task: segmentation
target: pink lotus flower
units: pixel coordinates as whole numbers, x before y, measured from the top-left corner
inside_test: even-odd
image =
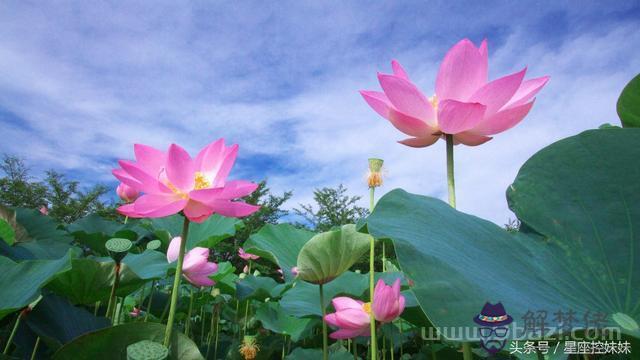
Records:
[[[249,273],[249,269],[248,265],[245,265],[243,268],[243,273],[247,274]]]
[[[256,260],[260,258],[258,255],[250,254],[251,253],[246,253],[242,247],[240,247],[238,251],[239,257],[245,260]]]
[[[372,306],[374,315],[377,321],[384,323],[392,322],[395,319],[404,311],[405,304],[405,300],[404,296],[400,294],[400,279],[396,279],[392,286],[386,285],[382,279],[379,279],[374,290],[374,301]]]
[[[130,316],[136,318],[134,317],[138,317],[141,313],[141,309],[137,307],[134,307],[132,311],[130,312],[129,313]]]
[[[120,168],[113,171],[114,176],[127,185],[144,194],[133,203],[121,206],[117,210],[122,214],[134,218],[146,217],[151,218],[164,217],[182,211],[189,220],[200,223],[214,213],[230,217],[244,217],[257,211],[260,207],[235,200],[250,194],[257,188],[257,184],[242,180],[227,181],[227,177],[235,161],[238,149],[237,145],[226,147],[222,138],[203,148],[194,159],[180,146],[172,144],[165,153],[149,146],[137,144],[134,147],[136,161],[119,160]]]
[[[290,271],[291,271],[291,272],[294,277],[298,276],[298,268],[299,267],[295,266],[293,267],[292,267]]]
[[[216,263],[208,261],[209,253],[209,249],[200,247],[195,247],[185,254],[182,267],[183,275],[189,282],[196,286],[212,286],[216,283],[208,277],[216,272],[219,266]],[[179,253],[180,241],[181,237],[176,237],[172,239],[167,251],[167,260],[171,263],[177,260]]]
[[[390,121],[397,129],[412,137],[398,142],[411,147],[425,147],[433,144],[444,134],[454,134],[454,142],[472,146],[479,145],[491,140],[491,136],[507,130],[519,123],[528,113],[533,105],[535,96],[547,82],[549,77],[545,76],[524,81],[526,68],[518,72],[492,81],[488,81],[488,52],[486,39],[477,49],[469,39],[464,39],[451,48],[442,62],[437,77],[434,97],[427,98],[409,78],[402,66],[396,60],[392,61],[393,74],[377,74],[383,92],[365,91],[360,92],[368,104],[379,114]]]
[[[361,301],[352,299],[348,297],[337,297],[331,300],[336,312],[328,314],[324,317],[324,321],[330,325],[339,329],[329,335],[334,339],[345,339],[360,336],[370,336],[370,318],[371,308],[370,303],[364,303]]]
[[[134,201],[138,198],[140,194],[137,190],[132,187],[127,185],[124,183],[120,183],[117,188],[116,192],[120,199],[127,203],[130,203]]]
[[[49,212],[47,207],[48,206],[44,205],[39,209],[39,212],[43,215],[47,216]]]

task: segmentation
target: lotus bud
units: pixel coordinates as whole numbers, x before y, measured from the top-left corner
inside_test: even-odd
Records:
[[[124,202],[129,203],[130,203],[136,200],[139,196],[139,192],[135,189],[123,183],[120,183],[117,188],[116,191],[118,195]]]
[[[48,209],[46,205],[43,205],[39,210],[39,212],[43,215],[48,215]]]
[[[384,162],[382,159],[373,158],[368,159],[369,165],[369,170],[367,174],[367,179],[368,187],[371,188],[380,187],[383,183],[382,166]]]

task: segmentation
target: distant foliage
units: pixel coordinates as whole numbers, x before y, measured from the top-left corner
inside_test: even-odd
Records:
[[[303,217],[307,222],[307,224],[299,224],[312,230],[322,232],[327,231],[335,227],[356,222],[368,215],[368,210],[356,204],[362,198],[359,196],[351,196],[347,195],[347,188],[341,184],[336,188],[324,188],[314,190],[314,196],[315,206],[311,204],[300,204],[300,209],[293,209],[296,214]]]
[[[53,170],[47,171],[44,180],[38,181],[30,175],[30,170],[25,164],[23,160],[14,156],[4,155],[0,167],[0,204],[10,207],[19,207],[37,209],[47,207],[49,216],[63,223],[70,223],[91,213],[98,213],[105,217],[112,218],[116,217],[114,205],[106,202],[100,198],[110,190],[105,186],[100,184],[93,186],[87,190],[82,190],[78,181],[69,180],[62,174]]]

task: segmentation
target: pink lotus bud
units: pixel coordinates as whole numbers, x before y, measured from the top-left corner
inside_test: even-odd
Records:
[[[293,276],[296,277],[298,276],[298,268],[299,267],[295,266],[290,269],[292,270],[290,270]]]
[[[249,273],[249,269],[248,265],[245,265],[243,268],[243,273],[247,274]]]
[[[49,212],[48,213],[48,209],[46,205],[43,205],[39,210],[39,212],[43,215],[47,216]]]
[[[216,283],[208,277],[216,272],[219,266],[216,263],[208,261],[209,253],[209,248],[195,247],[185,254],[183,262],[183,275],[187,281],[196,286],[212,286]],[[178,259],[181,237],[175,237],[171,241],[167,251],[167,260],[171,263]]]
[[[370,336],[370,324],[371,304],[345,297],[335,297],[332,301],[334,307],[337,312],[328,314],[324,317],[324,321],[331,326],[339,328],[338,330],[330,334],[330,337],[334,339],[344,339],[353,338],[359,336]]]
[[[132,311],[128,314],[132,317],[134,317],[134,318],[139,316],[141,312],[141,309],[137,307],[134,307]]]
[[[400,293],[400,279],[396,279],[392,286],[386,285],[384,281],[379,279],[374,290],[373,312],[377,321],[384,323],[392,322],[396,318],[403,312],[405,305],[405,298]]]
[[[130,203],[136,200],[139,196],[139,192],[135,189],[123,183],[120,183],[117,188],[116,191],[118,195],[124,202],[129,203]]]
[[[242,247],[240,247],[238,251],[239,257],[240,257],[245,260],[256,260],[260,258],[258,255],[250,254],[251,253],[246,253]]]

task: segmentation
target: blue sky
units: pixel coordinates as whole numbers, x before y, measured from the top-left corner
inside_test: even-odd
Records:
[[[486,37],[489,42],[490,79],[528,66],[528,77],[551,75],[551,81],[540,94],[531,113],[519,126],[476,148],[456,147],[458,208],[502,224],[512,217],[503,194],[524,161],[541,148],[557,140],[608,122],[616,123],[615,102],[621,89],[640,69],[640,3],[636,1],[597,2],[583,1],[490,2],[410,1],[338,1],[128,2],[52,2],[2,1],[0,9],[0,152],[24,157],[38,174],[49,167],[66,172],[82,182],[115,184],[110,172],[119,158],[132,158],[132,143],[141,142],[165,149],[172,141],[183,145],[193,153],[219,136],[240,144],[240,156],[231,177],[259,180],[267,177],[274,191],[294,190],[294,197],[286,206],[290,208],[309,201],[315,187],[347,185],[352,194],[366,195],[364,180],[367,157],[383,157],[386,161],[387,177],[383,192],[397,187],[445,199],[446,191],[443,141],[425,149],[411,149],[395,143],[404,136],[367,107],[356,91],[377,88],[376,71],[389,72],[391,58],[400,60],[414,81],[430,96],[439,64],[449,47],[466,36],[477,43]]]

